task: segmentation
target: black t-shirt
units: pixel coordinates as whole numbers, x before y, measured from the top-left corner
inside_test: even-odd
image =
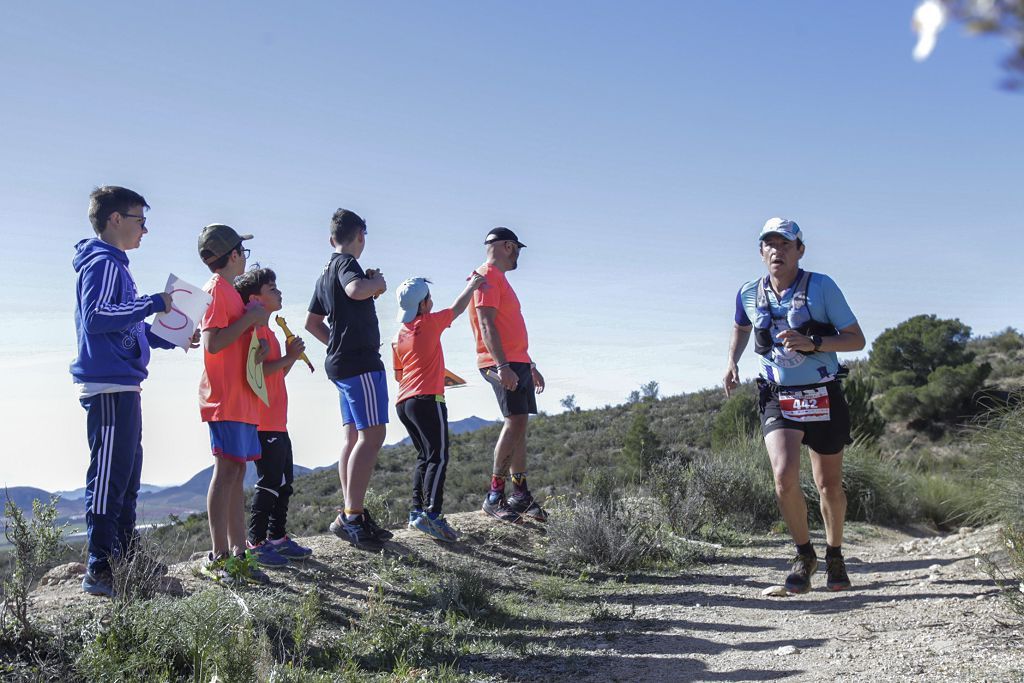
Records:
[[[364,271],[353,256],[335,252],[317,282],[314,294],[308,309],[310,313],[326,316],[330,327],[325,370],[330,379],[344,379],[373,371],[384,371],[384,366],[380,354],[380,333],[373,298],[357,301],[349,297],[344,289],[349,282],[366,277]]]

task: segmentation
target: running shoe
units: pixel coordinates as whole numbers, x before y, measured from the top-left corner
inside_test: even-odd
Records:
[[[330,531],[340,538],[347,541],[357,548],[364,549],[379,549],[382,542],[377,536],[372,533],[361,518],[352,521],[344,520],[340,515],[330,524]]]
[[[289,559],[305,559],[313,554],[312,548],[302,546],[286,535],[280,541],[276,541],[271,544],[278,554]]]
[[[408,523],[408,527],[414,529],[418,529],[415,525],[416,520],[421,516],[425,514],[423,510],[410,510],[409,514]]]
[[[840,554],[836,556],[825,556],[827,580],[826,584],[828,589],[834,591],[838,591],[848,589],[852,585],[847,572],[844,559]]]
[[[423,514],[410,524],[411,527],[438,540],[446,542],[455,542],[458,538],[458,534],[448,524],[444,517],[440,515],[432,520],[427,514]]]
[[[112,598],[115,597],[115,590],[113,584],[113,576],[111,570],[103,570],[94,572],[87,570],[82,581],[82,590],[88,594]]]
[[[372,518],[368,510],[364,508],[362,515],[363,522],[375,537],[382,541],[393,539],[393,532],[379,526]]]
[[[489,492],[485,498],[482,507],[483,512],[499,520],[509,522],[518,522],[520,518],[519,514],[507,506],[503,495],[496,492]]]
[[[288,558],[279,553],[279,546],[273,545],[265,541],[255,545],[247,542],[247,546],[249,550],[255,558],[257,563],[263,566],[270,567],[282,567],[288,565]]]
[[[547,521],[548,516],[546,511],[538,504],[530,493],[514,493],[507,499],[507,507],[519,515],[529,517],[539,522],[543,522]]]
[[[811,576],[817,571],[818,563],[817,557],[814,555],[797,554],[793,560],[792,571],[787,577],[785,583],[786,590],[791,593],[800,594],[808,592],[811,586]]]

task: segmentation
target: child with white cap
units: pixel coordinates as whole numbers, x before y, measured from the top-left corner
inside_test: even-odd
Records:
[[[439,337],[467,307],[474,291],[484,284],[485,278],[474,272],[465,288],[451,307],[434,313],[429,288],[430,281],[421,277],[407,279],[398,287],[397,296],[400,310],[398,320],[402,325],[392,344],[395,377],[400,386],[396,402],[397,413],[418,452],[418,459],[414,470],[412,504],[409,517],[409,526],[442,541],[451,542],[457,540],[458,535],[448,524],[441,512],[449,443],[447,409],[444,397],[445,362]]]

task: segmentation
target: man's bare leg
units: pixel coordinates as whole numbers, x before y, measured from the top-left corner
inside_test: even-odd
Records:
[[[773,471],[779,508],[795,545],[802,545],[810,542],[806,502],[800,486],[800,448],[803,437],[803,432],[791,429],[776,429],[764,437]]]
[[[526,436],[528,421],[528,415],[514,415],[505,418],[503,426],[494,450],[493,474],[504,477],[510,472],[520,472],[525,471],[526,463]]]
[[[386,436],[386,425],[375,425],[359,431],[355,444],[348,459],[348,471],[347,476],[348,488],[345,505],[347,509],[356,510],[363,510],[366,491],[380,451]]]
[[[842,484],[842,474],[843,452],[837,454],[823,455],[811,450],[810,457],[815,483],[820,494],[820,507],[826,530],[826,541],[829,546],[837,547],[842,546],[845,515],[847,507],[847,499]]]
[[[348,423],[343,426],[341,455],[339,456],[338,469],[340,486],[343,498],[342,505],[344,508],[349,500],[348,493],[348,486],[349,476],[348,471],[350,458],[357,443],[359,434],[354,423]]]

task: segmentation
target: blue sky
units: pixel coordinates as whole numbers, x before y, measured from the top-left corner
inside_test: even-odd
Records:
[[[1024,211],[1020,166],[1023,99],[997,90],[1002,44],[947,27],[928,62],[912,62],[911,1],[846,4],[721,2],[309,3],[294,7],[251,3],[30,3],[6,7],[0,29],[0,189],[0,225],[4,246],[0,293],[7,329],[0,351],[0,367],[11,382],[0,408],[14,428],[0,460],[2,483],[59,488],[82,486],[87,460],[84,421],[66,371],[74,351],[73,243],[92,234],[86,219],[87,195],[96,184],[125,184],[148,197],[150,233],[130,258],[141,291],[159,291],[170,271],[199,285],[209,276],[195,254],[197,231],[208,222],[225,222],[254,235],[253,259],[277,269],[288,321],[300,329],[313,282],[329,255],[329,215],[341,205],[365,216],[371,230],[363,265],[382,268],[392,288],[377,304],[385,340],[396,332],[393,289],[405,276],[427,275],[439,303],[454,299],[467,273],[483,259],[481,240],[491,226],[508,224],[528,246],[511,280],[523,303],[534,357],[550,384],[539,405],[552,413],[569,393],[585,408],[621,402],[629,391],[654,378],[667,395],[718,384],[723,372],[735,291],[760,271],[755,238],[762,221],[778,214],[799,221],[809,242],[804,267],[829,273],[843,288],[869,339],[918,312],[960,318],[981,334],[1020,324],[1018,311],[1002,293],[1016,290]],[[198,418],[196,396],[201,357],[156,353],[143,391],[147,483],[179,483],[210,462],[207,433]],[[321,373],[322,350],[313,346],[316,375],[297,367],[289,379],[296,462],[317,466],[336,459],[340,421],[334,391]],[[448,394],[452,418],[499,416],[488,388],[476,380],[468,322],[462,318],[444,338],[449,367],[474,383]],[[406,436],[395,420],[388,441]]]

